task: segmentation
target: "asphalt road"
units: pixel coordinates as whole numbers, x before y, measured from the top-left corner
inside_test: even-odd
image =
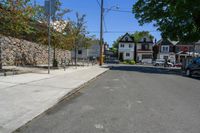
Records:
[[[24,133],[200,133],[200,80],[198,79],[189,78],[179,75],[173,73],[163,69],[146,67],[126,66],[116,66],[85,87],[78,93],[74,96],[62,102],[55,107],[29,123],[17,131],[15,132]]]

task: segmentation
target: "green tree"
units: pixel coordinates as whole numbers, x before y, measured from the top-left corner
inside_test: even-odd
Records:
[[[31,19],[34,15],[35,14],[35,10],[32,6],[30,0],[15,0],[17,1],[9,0],[4,0],[0,1],[0,38],[3,36],[9,36],[7,37],[11,40],[10,36],[13,37],[20,38],[22,39],[29,34],[33,33],[34,32],[33,27],[31,24],[32,23]],[[1,45],[0,48],[0,69],[2,69],[2,59],[1,55],[2,51]]]
[[[162,33],[162,37],[165,38],[170,38],[171,40],[188,41],[196,41],[200,39],[200,1],[198,0],[159,0],[161,1],[153,0],[137,0],[137,1],[133,6],[133,12],[141,25],[146,24],[144,23],[149,23],[153,22],[159,31],[160,30]]]
[[[69,40],[71,40],[72,49],[74,50],[75,55],[74,59],[75,57],[75,65],[77,65],[77,52],[78,48],[86,47],[84,46],[88,44],[86,43],[88,38],[87,39],[86,34],[88,34],[88,32],[86,30],[86,25],[85,27],[86,22],[85,19],[86,15],[81,15],[78,13],[76,13],[76,20],[74,21],[69,20],[69,22],[64,31],[65,31],[65,33],[69,38]]]
[[[120,36],[113,42],[112,47],[113,48],[118,49],[119,42],[120,40],[123,36]]]
[[[152,41],[154,39],[153,35],[150,34],[149,31],[136,31],[133,35],[132,33],[132,37],[134,37],[134,39],[135,43],[139,42],[143,37],[149,37]]]
[[[1,27],[0,30],[0,34],[3,35],[10,36],[18,38],[22,38],[26,35],[32,32],[33,32],[33,28],[31,24],[31,18],[34,16],[35,10],[32,6],[30,0],[19,0],[15,1],[11,0],[5,0],[1,2],[0,9],[1,14],[0,15],[0,23]]]

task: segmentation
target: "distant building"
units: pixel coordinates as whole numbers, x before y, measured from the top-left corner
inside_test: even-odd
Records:
[[[177,63],[182,62],[183,62],[183,60],[187,58],[191,58],[195,55],[194,50],[194,43],[190,43],[178,42],[176,45],[175,54],[176,52],[176,62],[179,62]]]
[[[152,61],[152,54],[153,42],[150,38],[145,36],[137,43],[135,43],[134,38],[130,35],[127,32],[121,39],[119,42],[118,51],[118,56],[119,60],[123,61],[124,60],[134,60],[138,62],[149,63],[153,62]]]
[[[137,54],[137,61],[139,62],[148,63],[152,63],[152,59],[153,53],[152,48],[153,50],[153,40],[146,36],[145,36],[138,42],[136,48],[137,46],[137,52],[136,50]]]
[[[175,64],[176,60],[176,56],[175,52],[176,48],[176,44],[179,42],[175,41],[172,41],[168,39],[162,39],[158,41],[155,45],[158,45],[159,47],[159,53],[157,58],[160,59],[166,59],[171,61],[169,62],[174,62]]]
[[[134,38],[132,37],[127,33],[120,39],[118,47],[118,57],[120,61],[129,60],[134,60],[135,53],[134,55],[135,47]]]
[[[200,55],[200,41],[199,41],[195,43],[186,43],[182,42],[172,41],[168,39],[161,39],[154,45],[158,45],[159,47],[159,53],[157,58],[160,59],[166,59],[173,63],[178,63],[182,62],[186,59],[187,59],[198,56]]]
[[[98,43],[96,44],[91,45],[89,48],[79,48],[77,49],[77,53],[76,54],[78,59],[84,59],[95,58],[95,59],[99,58],[100,52],[100,46]],[[73,50],[72,49],[71,54],[72,58],[76,57],[75,56],[75,51]]]
[[[51,22],[51,25],[55,31],[60,32],[62,32],[62,29],[63,31],[69,22],[67,21],[53,21],[55,22]]]

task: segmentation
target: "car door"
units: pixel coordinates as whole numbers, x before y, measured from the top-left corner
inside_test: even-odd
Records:
[[[196,73],[200,74],[200,59],[199,57],[196,61],[196,64],[195,69]]]

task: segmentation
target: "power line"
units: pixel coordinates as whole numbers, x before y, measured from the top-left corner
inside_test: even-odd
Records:
[[[104,18],[103,20],[105,32],[103,33],[107,32],[107,28],[106,23]]]
[[[125,10],[112,9],[109,9],[109,11],[118,12],[129,13],[133,13],[131,11]],[[107,9],[109,8],[104,8]]]
[[[99,1],[100,0],[96,0],[97,3],[100,8],[101,6],[101,5]]]
[[[135,30],[137,31],[106,31],[103,33],[109,33],[107,34],[112,33],[127,33],[125,32],[132,33],[137,32],[141,32],[143,31],[139,31]],[[99,33],[99,31],[89,31],[89,33]],[[151,33],[152,32],[160,32],[156,30],[151,30],[153,31],[147,31]]]

